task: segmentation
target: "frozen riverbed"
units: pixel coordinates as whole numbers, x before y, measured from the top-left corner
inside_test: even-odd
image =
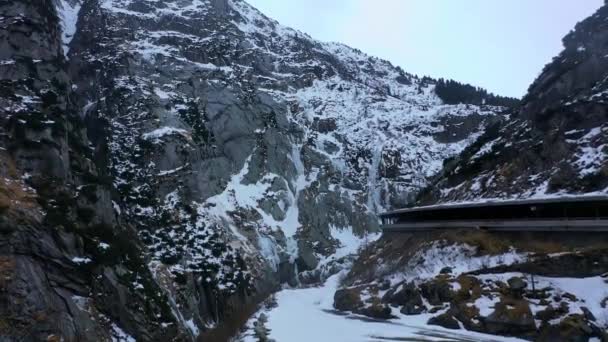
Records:
[[[270,330],[270,337],[277,342],[326,342],[401,341],[522,341],[514,338],[491,336],[462,330],[457,331],[426,325],[429,315],[407,316],[400,315],[398,319],[387,321],[377,321],[356,315],[346,315],[333,311],[333,297],[340,275],[335,275],[328,279],[324,286],[304,289],[286,289],[276,294],[277,306],[272,309],[260,311],[248,324],[248,329],[242,338],[245,342],[257,341],[253,334],[253,324],[262,311],[268,318],[266,325]]]

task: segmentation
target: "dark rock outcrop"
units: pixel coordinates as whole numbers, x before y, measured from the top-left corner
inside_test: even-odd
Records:
[[[440,326],[449,329],[457,330],[461,328],[460,327],[459,323],[453,316],[448,313],[446,313],[430,318],[427,324]]]
[[[400,312],[406,315],[414,315],[422,313],[426,310],[420,291],[414,283],[407,282],[390,290],[383,296],[382,301],[396,307],[401,307]]]
[[[528,302],[523,300],[516,300],[508,298],[503,298],[500,302],[496,304],[494,312],[484,319],[485,330],[491,334],[517,336],[522,336],[531,333],[536,332],[536,324]]]
[[[355,311],[363,306],[360,296],[359,290],[355,289],[339,289],[334,295],[334,306],[337,310],[344,311]]]
[[[446,277],[442,276],[438,276],[438,277],[430,281],[424,283],[420,285],[420,290],[425,299],[432,305],[436,306],[445,303],[449,303],[452,299],[454,295],[452,288]]]
[[[3,181],[0,186],[9,199],[2,211],[0,239],[0,256],[3,278],[0,296],[1,338],[6,341],[39,340],[92,341],[116,338],[126,330],[144,340],[187,339],[179,330],[167,301],[146,265],[142,247],[132,226],[122,221],[113,210],[111,189],[104,170],[95,163],[99,151],[91,146],[86,128],[71,97],[72,86],[63,52],[60,27],[54,1],[0,1],[0,59],[0,113],[2,150],[0,160]]]

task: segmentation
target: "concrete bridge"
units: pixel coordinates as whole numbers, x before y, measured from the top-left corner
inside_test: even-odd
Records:
[[[381,214],[383,232],[409,232],[467,228],[481,229],[491,231],[557,232],[562,231],[575,232],[608,232],[608,196],[597,196],[593,197],[569,197],[542,199],[450,204],[435,205],[431,206],[406,208]]]

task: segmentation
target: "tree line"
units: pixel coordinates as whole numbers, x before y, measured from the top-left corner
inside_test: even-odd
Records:
[[[447,104],[458,104],[462,103],[466,104],[502,106],[507,107],[515,107],[520,104],[520,100],[515,98],[499,96],[489,92],[481,87],[476,87],[469,84],[465,84],[452,80],[446,80],[442,78],[435,81],[436,86],[435,91],[438,96]]]

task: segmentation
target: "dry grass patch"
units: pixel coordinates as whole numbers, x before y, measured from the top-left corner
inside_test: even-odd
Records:
[[[8,211],[20,209],[28,209],[36,206],[35,195],[33,191],[29,190],[21,180],[20,175],[12,159],[8,156],[6,152],[0,152],[0,214],[8,213]]]
[[[457,302],[470,301],[474,301],[481,297],[482,291],[481,282],[476,278],[472,276],[468,275],[460,275],[456,280],[460,286],[460,290],[456,291],[454,299]]]
[[[479,255],[499,255],[508,252],[512,246],[511,242],[503,236],[480,230],[457,230],[445,232],[443,235],[446,240],[453,242],[465,244],[476,247]]]
[[[33,208],[36,204],[34,194],[26,189],[21,181],[12,180],[7,178],[0,178],[0,213],[5,213],[10,210],[15,209],[22,209]]]

